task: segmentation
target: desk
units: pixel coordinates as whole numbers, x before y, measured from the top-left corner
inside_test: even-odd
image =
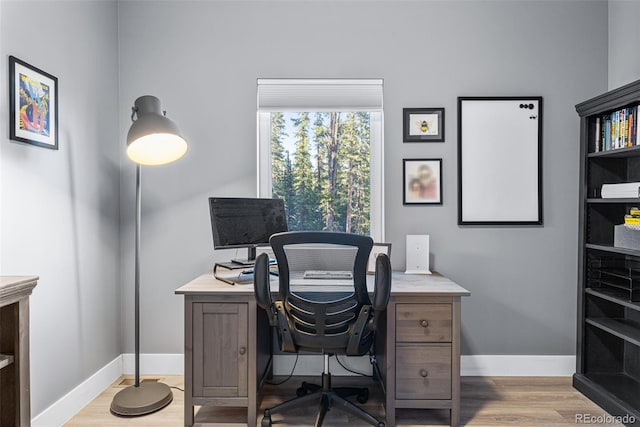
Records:
[[[460,297],[469,295],[468,291],[447,278],[436,273],[431,275],[409,275],[393,272],[391,295],[385,318],[381,323],[374,348],[377,362],[374,370],[381,378],[385,393],[386,425],[391,427],[395,426],[395,408],[450,408],[452,426],[458,426],[460,421]],[[256,426],[259,395],[263,383],[272,373],[272,336],[265,311],[257,307],[252,285],[231,285],[215,279],[209,272],[177,289],[174,293],[184,295],[185,311],[185,427],[194,425],[194,406],[203,405],[247,407],[248,427]],[[369,292],[373,292],[373,276],[367,276]],[[272,292],[278,292],[277,277],[271,281]]]

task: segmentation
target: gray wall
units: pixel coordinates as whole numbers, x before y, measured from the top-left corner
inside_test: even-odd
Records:
[[[640,27],[637,22],[640,15],[640,1],[634,0],[609,0],[608,11],[608,52],[609,56],[608,85],[609,90],[614,89],[623,85],[640,79],[640,55],[638,55],[638,46],[640,46]]]
[[[578,119],[573,105],[607,90],[607,1],[506,2],[361,2],[151,2],[127,1],[119,4],[121,145],[128,126],[128,112],[135,98],[146,93],[159,96],[172,119],[179,123],[191,145],[186,158],[167,166],[143,170],[143,265],[142,352],[147,353],[182,353],[182,302],[173,289],[209,269],[215,260],[229,259],[230,252],[213,254],[206,198],[210,196],[254,196],[256,192],[256,132],[255,119],[256,79],[276,77],[360,77],[385,78],[385,149],[386,239],[393,244],[393,267],[404,269],[405,234],[430,233],[434,267],[473,292],[463,303],[463,354],[571,354],[575,353],[578,177]],[[457,222],[457,96],[540,95],[544,97],[544,227],[458,227]],[[443,206],[404,207],[401,200],[402,158],[444,158]],[[123,160],[121,190],[121,247],[125,352],[133,351],[131,287],[132,267],[133,167]],[[444,107],[446,111],[446,143],[402,144],[402,107]]]
[[[0,103],[0,275],[40,275],[40,280],[31,298],[31,381],[32,415],[35,416],[121,353],[120,339],[119,242],[119,159],[117,101],[118,75],[117,40],[117,4],[113,2],[16,2],[3,0],[0,4],[0,76],[2,99]],[[55,151],[9,141],[7,85],[8,77],[8,55],[13,55],[59,78],[59,150]]]

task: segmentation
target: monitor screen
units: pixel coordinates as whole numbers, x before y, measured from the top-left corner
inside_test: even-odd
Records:
[[[270,236],[275,233],[288,231],[283,199],[239,198],[227,198],[211,197],[209,201],[214,245],[215,249],[229,248],[252,247],[268,244]]]

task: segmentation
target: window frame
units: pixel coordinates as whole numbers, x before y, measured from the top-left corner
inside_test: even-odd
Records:
[[[271,113],[276,111],[289,112],[293,111],[298,112],[307,111],[312,113],[318,111],[365,111],[370,113],[370,226],[370,234],[375,242],[385,242],[384,211],[384,115],[382,107],[382,91],[383,83],[381,79],[361,80],[342,80],[332,79],[304,80],[286,79],[277,81],[285,83],[294,82],[302,82],[306,85],[345,84],[359,85],[364,84],[380,84],[380,104],[378,108],[329,108],[325,106],[317,108],[311,106],[302,110],[298,107],[293,109],[288,107],[263,109],[260,108],[260,95],[258,91],[257,118],[257,197],[271,197],[272,193],[271,148]],[[266,80],[258,79],[258,88]]]

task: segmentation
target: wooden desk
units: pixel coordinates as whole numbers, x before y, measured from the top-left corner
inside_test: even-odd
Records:
[[[386,424],[391,427],[395,426],[395,408],[450,408],[452,426],[458,426],[460,421],[460,297],[469,295],[468,291],[442,275],[409,275],[393,272],[391,298],[375,344],[377,368],[385,390]],[[211,273],[200,276],[174,291],[185,297],[185,427],[194,425],[194,405],[236,406],[247,407],[248,427],[256,426],[259,395],[263,381],[272,373],[272,336],[264,310],[258,309],[253,294],[253,285],[231,285],[215,279]],[[373,276],[368,276],[368,289],[373,292]],[[277,291],[277,277],[271,283],[273,293]]]
[[[38,277],[34,276],[0,276],[0,426],[15,427],[29,427],[31,422],[30,411],[29,338],[29,296],[37,283]]]

